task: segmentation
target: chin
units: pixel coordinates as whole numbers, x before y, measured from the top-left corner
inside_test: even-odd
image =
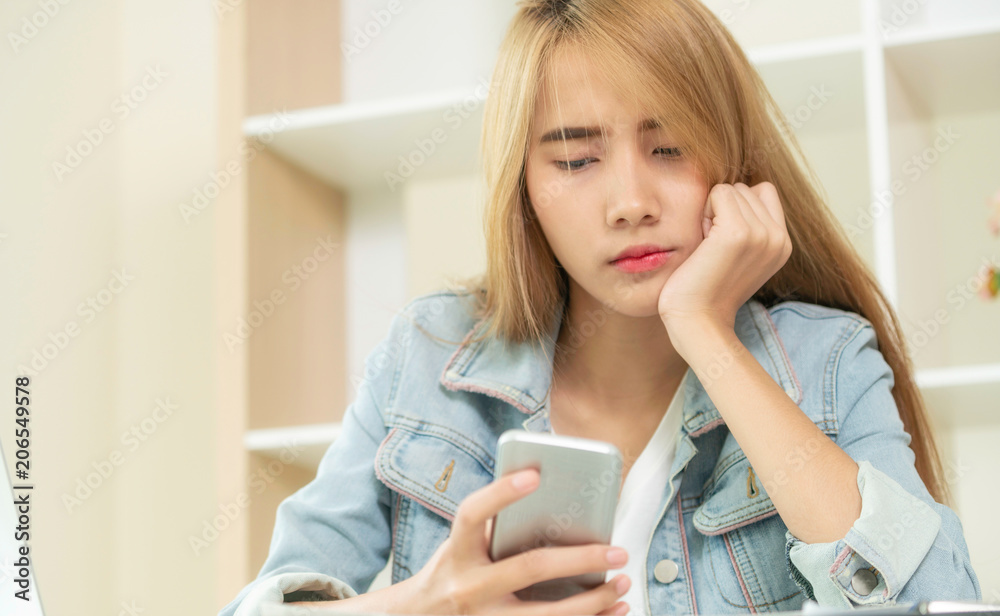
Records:
[[[616,293],[613,288],[598,299],[606,309],[611,310],[624,316],[639,318],[658,316],[659,291],[663,285],[637,285],[631,293],[623,292]]]

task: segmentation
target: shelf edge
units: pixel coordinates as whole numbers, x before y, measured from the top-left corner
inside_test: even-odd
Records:
[[[854,52],[861,53],[864,47],[862,34],[854,34],[812,39],[757,47],[747,49],[747,57],[756,65],[767,65],[826,56],[832,56]]]
[[[330,444],[336,439],[341,429],[341,422],[250,430],[244,434],[243,440],[245,449],[249,451],[267,451],[277,449],[291,444],[304,445]]]
[[[995,364],[983,364],[919,370],[916,373],[916,381],[919,388],[939,388],[980,384],[1000,383],[1000,363]]]
[[[274,133],[328,126],[345,125],[362,121],[399,117],[414,113],[419,113],[436,109],[446,109],[471,97],[482,100],[478,94],[481,84],[474,87],[460,87],[433,93],[366,101],[355,101],[339,104],[251,116],[244,119],[242,126],[244,136],[255,137],[270,132]],[[275,120],[286,125],[278,130],[270,126]]]
[[[981,23],[962,23],[943,26],[916,26],[898,33],[889,35],[882,44],[886,48],[892,48],[958,39],[993,34],[1000,34],[1000,20],[991,19]]]

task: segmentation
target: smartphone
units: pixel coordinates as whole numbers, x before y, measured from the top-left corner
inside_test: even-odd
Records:
[[[613,444],[598,440],[522,430],[508,430],[498,439],[498,451],[494,474],[495,480],[514,471],[535,467],[540,473],[540,485],[534,491],[500,511],[493,519],[490,543],[490,557],[494,561],[539,547],[577,545],[593,543],[609,544],[622,481],[623,458],[620,452]],[[540,582],[514,593],[522,600],[558,600],[600,585],[605,581],[606,572],[595,572]]]

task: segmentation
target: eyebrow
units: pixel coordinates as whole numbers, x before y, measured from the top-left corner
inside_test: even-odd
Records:
[[[585,139],[598,136],[602,133],[600,127],[561,127],[552,130],[544,134],[539,140],[539,144],[557,141],[563,141]],[[644,132],[656,129],[660,127],[659,121],[653,118],[648,118],[641,121],[638,128],[638,132]]]

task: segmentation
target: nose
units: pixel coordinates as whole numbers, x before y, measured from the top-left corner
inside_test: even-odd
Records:
[[[607,167],[607,200],[606,217],[608,226],[615,228],[653,222],[661,217],[661,208],[654,191],[652,172],[634,147],[620,149],[613,154]]]

